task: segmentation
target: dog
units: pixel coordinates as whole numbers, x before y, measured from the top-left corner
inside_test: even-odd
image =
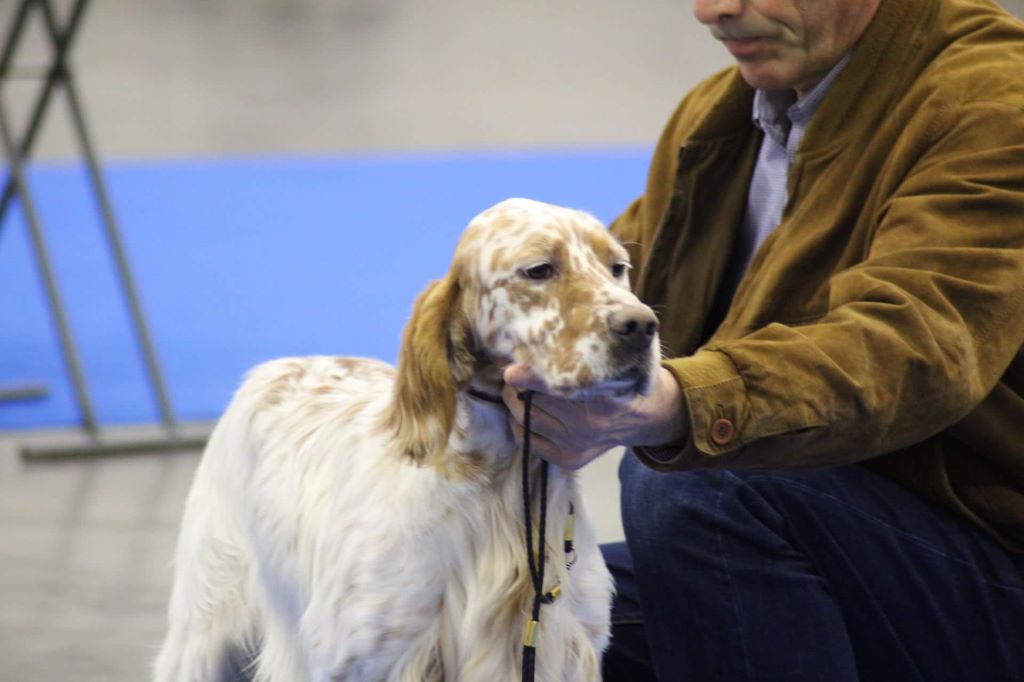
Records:
[[[252,652],[251,676],[266,681],[512,682],[520,680],[524,638],[534,593],[526,550],[521,458],[500,399],[503,367],[526,362],[555,394],[578,400],[606,394],[620,401],[648,391],[660,358],[654,314],[629,291],[629,255],[596,218],[585,213],[525,199],[509,199],[473,218],[458,244],[449,272],[419,295],[403,336],[397,369],[376,360],[335,357],[283,358],[252,369],[212,433],[188,496],[175,557],[175,577],[169,605],[169,630],[155,665],[157,682],[219,680],[229,650]],[[601,655],[608,642],[612,585],[572,471],[552,467],[548,483],[545,592],[558,597],[543,605],[535,642],[537,678],[546,681],[600,680]],[[531,490],[532,527],[537,534],[539,485]],[[532,456],[527,464],[536,482],[540,461]],[[563,533],[575,527],[575,538],[563,544]]]

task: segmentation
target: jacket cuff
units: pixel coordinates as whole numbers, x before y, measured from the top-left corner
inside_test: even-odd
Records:
[[[666,360],[663,364],[671,372],[678,382],[685,398],[689,417],[691,443],[700,453],[710,456],[720,455],[737,450],[745,444],[744,429],[750,419],[750,405],[743,379],[730,359],[722,352],[702,350],[692,356]]]
[[[662,472],[669,472],[684,468],[686,464],[693,457],[688,458],[688,450],[690,446],[673,447],[669,446],[654,447],[646,446],[636,446],[631,449],[635,456],[647,467]]]

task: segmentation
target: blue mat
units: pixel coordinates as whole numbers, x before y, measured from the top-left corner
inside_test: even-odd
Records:
[[[261,361],[290,354],[343,354],[395,360],[401,332],[415,297],[428,281],[445,274],[456,240],[469,219],[488,206],[510,196],[523,196],[585,209],[608,222],[642,191],[649,155],[649,149],[326,158],[263,158],[107,164],[106,175],[175,410],[184,421],[217,417],[247,368]],[[143,361],[136,346],[83,169],[76,166],[50,165],[35,168],[30,177],[100,424],[147,422],[157,419],[157,408],[146,383]],[[0,386],[31,380],[49,383],[51,394],[45,400],[0,404],[0,429],[76,425],[79,418],[21,212],[15,209],[0,228]]]

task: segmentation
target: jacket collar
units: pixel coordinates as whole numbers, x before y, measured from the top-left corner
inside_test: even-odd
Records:
[[[808,128],[803,151],[810,153],[821,147],[839,146],[852,136],[858,139],[876,129],[878,120],[892,107],[894,100],[903,95],[908,84],[916,78],[933,57],[921,48],[922,26],[935,10],[938,0],[882,0],[875,17],[860,41],[854,46],[850,62],[837,79]]]
[[[829,72],[805,97],[797,100],[795,90],[768,91],[757,90],[754,97],[752,109],[752,119],[755,125],[782,147],[787,147],[787,139],[795,126],[805,128],[849,60],[851,52],[847,52]]]
[[[849,62],[836,79],[812,120],[803,143],[804,151],[843,143],[852,133],[861,133],[863,128],[873,129],[877,120],[891,105],[892,100],[903,92],[905,83],[917,76],[931,58],[930,51],[922,49],[921,26],[934,13],[938,0],[882,0],[876,14],[868,28],[853,49]],[[741,78],[738,68],[732,66],[722,95],[714,104],[689,138],[695,143],[710,142],[750,134],[754,90]]]

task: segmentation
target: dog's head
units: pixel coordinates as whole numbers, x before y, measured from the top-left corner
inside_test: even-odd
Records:
[[[510,199],[474,217],[459,242],[449,274],[429,286],[419,297],[405,332],[396,387],[396,425],[406,451],[419,460],[443,447],[454,420],[456,392],[465,389],[473,378],[517,362],[527,364],[551,392],[569,398],[587,398],[602,394],[624,399],[648,391],[660,361],[657,320],[653,312],[631,293],[628,280],[629,260],[627,252],[594,217],[579,211],[523,199]]]

